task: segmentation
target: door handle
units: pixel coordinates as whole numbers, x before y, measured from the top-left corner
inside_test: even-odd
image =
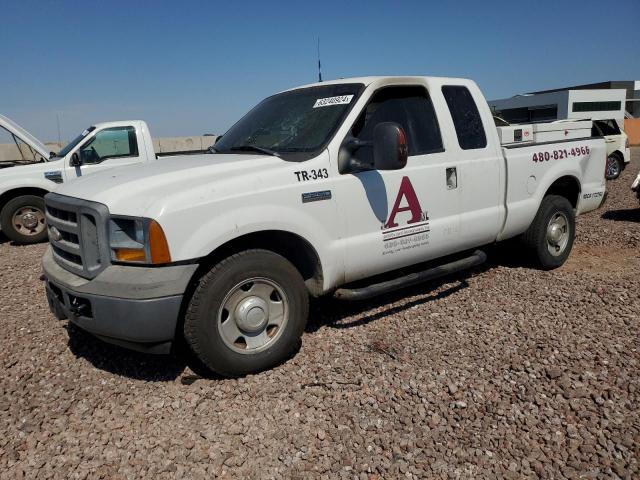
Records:
[[[457,177],[457,167],[447,167],[446,170],[446,181],[447,189],[449,190],[456,189],[458,184]]]

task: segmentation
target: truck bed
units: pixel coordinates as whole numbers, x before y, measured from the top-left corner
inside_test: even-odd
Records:
[[[510,144],[502,148],[505,159],[506,178],[505,202],[507,213],[505,223],[499,240],[509,238],[524,232],[535,216],[543,196],[558,182],[574,186],[577,190],[578,200],[574,206],[577,214],[599,208],[605,192],[605,181],[604,174],[606,162],[606,148],[602,139],[589,137],[550,142]]]
[[[502,146],[509,146],[527,144],[531,145],[536,143],[560,141],[574,139],[590,138],[592,134],[592,121],[588,120],[581,120],[579,121],[561,121],[526,124],[516,124],[496,127],[500,141]]]

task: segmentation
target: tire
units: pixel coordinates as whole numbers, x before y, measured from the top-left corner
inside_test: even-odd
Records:
[[[221,261],[201,278],[186,309],[183,333],[187,343],[195,355],[206,367],[223,376],[233,377],[259,372],[276,366],[291,356],[299,346],[308,316],[308,294],[302,277],[296,268],[284,257],[267,250],[253,249],[233,255]]]
[[[575,239],[575,215],[571,204],[565,197],[550,195],[544,198],[532,223],[524,234],[523,239],[525,245],[529,250],[536,264],[545,271],[557,268],[564,264],[570,253]]]
[[[623,169],[623,163],[619,155],[612,153],[607,157],[607,161],[605,175],[606,180],[612,180],[617,179],[620,175]]]
[[[30,244],[42,242],[47,239],[47,229],[45,223],[45,206],[43,198],[35,195],[24,195],[12,199],[6,204],[0,213],[0,226],[4,234],[11,240],[19,244]]]

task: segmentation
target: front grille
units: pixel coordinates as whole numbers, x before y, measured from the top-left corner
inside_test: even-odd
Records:
[[[46,217],[50,242],[55,260],[65,269],[86,278],[93,278],[109,265],[109,254],[107,246],[107,225],[109,217],[107,206],[98,203],[51,193],[45,196],[46,212]]]

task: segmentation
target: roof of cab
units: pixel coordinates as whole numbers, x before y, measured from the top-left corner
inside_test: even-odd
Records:
[[[94,127],[98,129],[125,126],[123,125],[131,126],[142,123],[142,120],[122,120],[120,121],[115,121],[96,123],[92,125]]]
[[[320,86],[339,84],[356,83],[361,83],[367,86],[375,82],[386,81],[400,82],[405,81],[409,82],[414,81],[422,81],[428,79],[437,80],[441,82],[453,82],[451,83],[472,82],[468,79],[448,77],[426,76],[366,76],[362,77],[358,77],[344,78],[313,83],[299,86],[285,90],[283,91],[290,91],[298,89]]]

